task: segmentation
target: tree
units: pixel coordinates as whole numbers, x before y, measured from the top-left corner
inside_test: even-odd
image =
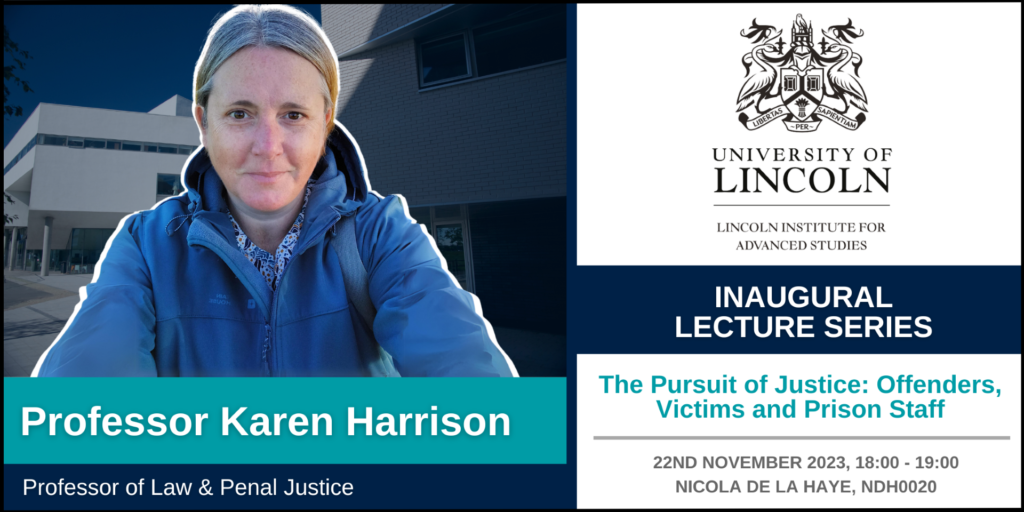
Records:
[[[6,25],[4,25],[4,53],[6,62],[6,55],[10,53],[15,65],[4,65],[4,108],[5,120],[13,116],[23,116],[23,110],[21,106],[11,106],[7,105],[10,92],[7,83],[12,80],[15,86],[21,86],[24,92],[34,92],[30,87],[28,83],[15,75],[15,66],[19,72],[25,69],[24,63],[19,57],[26,59],[32,58],[27,51],[19,49],[18,45],[10,38]],[[9,216],[5,211],[5,225],[10,223],[18,217],[16,216]],[[13,198],[4,191],[4,199],[6,203],[14,204]]]
[[[23,116],[22,106],[8,106],[9,91],[7,83],[13,81],[15,86],[21,86],[24,92],[34,92],[30,87],[28,83],[14,74],[16,66],[19,71],[25,70],[24,62],[19,57],[30,59],[32,58],[27,51],[19,49],[18,45],[10,38],[6,25],[4,25],[4,44],[5,62],[7,54],[11,54],[14,65],[4,65],[4,107],[5,117],[16,116]]]
[[[9,224],[18,218],[17,215],[12,215],[14,216],[8,215],[5,211],[4,215],[5,219],[5,225]],[[15,204],[13,198],[8,194],[4,191],[4,198],[5,202],[11,204]]]

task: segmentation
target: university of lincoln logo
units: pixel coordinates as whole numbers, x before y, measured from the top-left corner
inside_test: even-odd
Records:
[[[863,36],[863,31],[854,28],[851,20],[845,25],[836,25],[821,31],[821,42],[813,43],[813,26],[798,13],[791,32],[790,48],[785,49],[786,42],[781,39],[782,31],[767,25],[759,25],[755,19],[748,29],[741,31],[741,35],[751,40],[756,46],[741,59],[748,73],[737,99],[740,122],[749,130],[756,130],[781,117],[788,130],[796,132],[811,132],[817,129],[823,117],[849,130],[856,130],[866,120],[867,100],[857,74],[863,59],[850,48],[853,39]],[[851,118],[851,107],[857,113]]]

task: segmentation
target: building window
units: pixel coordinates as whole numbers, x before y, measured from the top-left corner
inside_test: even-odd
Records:
[[[4,175],[12,168],[36,145],[38,137],[30,140],[28,142],[22,149],[19,153],[15,155],[13,159],[5,166]]]
[[[38,134],[36,138],[30,141],[26,148],[22,150],[22,155],[36,144],[54,146],[66,146],[80,148],[93,148],[113,150],[141,151],[156,152],[171,154],[189,154],[197,148],[197,146],[150,143],[104,139],[97,139],[77,137],[71,137],[48,134]]]
[[[198,146],[161,144],[75,137],[46,134],[37,134],[37,136],[31,139],[26,145],[5,167],[5,174],[14,166],[36,145],[61,146],[75,148],[89,148],[115,150],[158,152],[168,154],[190,155]]]
[[[184,190],[181,184],[180,176],[176,174],[157,174],[157,195],[176,195],[180,193]]]
[[[446,261],[448,269],[464,289],[468,289],[466,261],[463,227],[461,222],[437,224],[434,237],[439,251]]]
[[[62,136],[48,135],[44,134],[40,136],[41,140],[41,144],[48,145],[65,146],[67,142],[67,137]]]
[[[433,85],[471,76],[469,56],[469,47],[465,33],[452,36],[422,44],[420,48],[421,70],[421,85]]]
[[[474,285],[471,238],[467,205],[444,205],[440,206],[409,208],[410,215],[417,223],[425,226],[428,234],[433,237],[439,252],[446,262],[448,271],[455,277],[461,287],[467,291],[474,292]]]
[[[566,9],[564,5],[537,5],[520,10],[513,17],[440,38],[420,42],[418,48],[420,87],[424,88],[446,83],[482,77],[566,59]]]
[[[63,267],[63,271],[67,273],[92,273],[108,240],[114,233],[115,229],[91,228],[73,228],[68,244],[66,264],[58,263],[58,268]],[[55,259],[51,249],[51,262]]]
[[[472,34],[476,58],[478,76],[484,76],[559,60],[566,58],[566,8],[557,5],[534,8],[524,15],[475,29]]]

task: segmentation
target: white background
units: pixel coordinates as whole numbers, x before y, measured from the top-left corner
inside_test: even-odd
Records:
[[[1020,265],[1021,4],[832,4],[722,5],[578,5],[578,265],[813,265],[817,264],[920,265]],[[867,120],[860,129],[851,132],[825,119],[814,133],[790,133],[780,120],[750,132],[737,121],[736,98],[746,76],[740,58],[754,47],[738,34],[756,18],[759,24],[780,27],[789,49],[791,24],[799,12],[814,26],[816,43],[823,29],[852,20],[865,34],[851,45],[864,58],[859,73],[868,101]],[[717,163],[711,155],[713,148],[858,148],[892,148],[890,194],[715,194],[717,165],[734,171],[740,167],[819,166],[811,163]],[[816,222],[885,222],[887,234],[810,236],[716,234],[717,222]],[[833,252],[736,251],[736,241],[746,240],[800,239],[867,240],[867,251]],[[872,202],[892,204],[886,208],[722,208],[713,203],[805,203]],[[858,170],[864,161],[858,156],[850,163],[825,163],[836,172],[843,165]]]
[[[1021,359],[1018,355],[606,355],[578,354],[577,501],[579,508],[730,507],[1021,507]],[[799,455],[805,458],[811,455],[843,455],[851,466],[857,456],[899,456],[900,469],[857,470],[653,469],[655,455],[702,457],[706,455]],[[1012,436],[1010,441],[594,441],[593,436],[628,436],[828,435],[833,436]],[[917,378],[992,379],[1002,395],[924,394],[880,394],[874,385],[879,376],[912,374]],[[766,374],[773,389],[780,374],[807,380],[825,376],[869,381],[868,394],[796,395],[742,393],[742,382]],[[690,403],[705,399],[710,403],[743,403],[747,415],[739,419],[707,419],[661,418],[655,400],[671,397]],[[648,391],[652,374],[672,379],[719,379],[723,374],[737,377],[737,395],[652,393]],[[882,419],[803,419],[799,405],[804,398],[828,402],[834,397],[839,403],[879,403],[882,407]],[[862,494],[860,481],[864,479],[921,479],[937,481],[937,494]],[[946,399],[943,419],[896,419],[888,417],[890,400],[928,401],[933,398]],[[744,492],[729,494],[676,494],[676,479],[740,481]],[[794,419],[752,419],[752,404],[786,402],[797,397],[798,417]],[[857,495],[803,493],[803,479],[850,479]],[[797,481],[800,494],[747,494],[746,480],[772,480]],[[644,381],[644,394],[603,394],[602,374]],[[918,456],[958,456],[959,469],[913,469]]]

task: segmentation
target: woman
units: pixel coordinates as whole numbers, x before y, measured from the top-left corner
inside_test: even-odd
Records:
[[[424,229],[412,221],[401,196],[381,197],[371,190],[358,146],[342,125],[334,120],[339,87],[337,58],[324,32],[307,14],[285,6],[239,6],[226,13],[212,28],[194,73],[194,112],[203,146],[189,158],[182,173],[187,192],[123,219],[110,241],[71,319],[37,365],[34,376],[517,376],[516,369],[495,341],[475,296],[459,288]]]

